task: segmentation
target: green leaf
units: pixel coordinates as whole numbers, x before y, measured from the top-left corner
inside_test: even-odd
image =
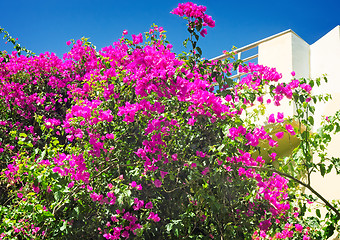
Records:
[[[321,218],[321,214],[320,209],[316,209],[316,214],[318,218]]]
[[[170,223],[166,225],[166,231],[169,232],[172,230],[173,225],[174,224]]]
[[[49,211],[43,211],[43,216],[46,218],[53,218],[54,217],[53,214]]]
[[[28,136],[24,133],[20,133],[19,136],[25,138]]]
[[[300,95],[299,98],[300,102],[303,103],[305,102],[305,97],[302,95]]]
[[[325,164],[319,164],[321,176],[322,174],[323,178],[326,172]]]
[[[41,154],[41,155],[37,160],[37,162],[39,162],[43,160],[46,154],[46,148]]]
[[[333,235],[335,228],[333,224],[331,224],[324,228],[323,229],[325,233],[325,237],[327,237],[324,239],[327,239]]]
[[[320,78],[317,78],[316,80],[317,86],[320,86],[321,82],[320,84]]]
[[[196,27],[196,30],[199,32],[201,30],[202,26],[202,24],[198,24]]]
[[[226,144],[222,144],[216,149],[220,152],[224,149],[225,145]]]
[[[61,193],[59,191],[55,191],[54,194],[54,198],[58,201],[59,201],[61,197]]]
[[[64,231],[66,229],[67,225],[67,221],[64,221],[62,226],[60,227],[60,231]]]
[[[196,49],[200,55],[202,55],[202,51],[200,47],[196,47]]]
[[[216,80],[221,87],[222,83],[222,76],[221,75],[217,77]]]
[[[193,33],[195,37],[196,41],[198,41],[199,37],[196,33]],[[196,43],[196,42],[195,41],[195,43]]]

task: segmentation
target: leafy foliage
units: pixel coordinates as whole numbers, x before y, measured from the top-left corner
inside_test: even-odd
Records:
[[[226,53],[229,57],[222,61],[201,60],[202,51],[197,45],[198,38],[207,34],[205,26],[213,27],[215,23],[205,12],[207,8],[186,2],[172,11],[188,22],[189,37],[184,43],[191,42],[192,48],[188,54],[177,55],[171,51],[172,45],[166,40],[164,28],[153,25],[147,34],[132,35],[132,39],[126,38],[127,32],[115,43],[98,51],[85,39],[66,43],[72,47],[62,60],[52,53],[29,56],[3,53],[0,62],[0,154],[1,163],[0,228],[1,239],[118,239],[123,238],[154,239],[207,239],[217,237],[225,239],[258,239],[266,237],[300,239],[324,239],[332,235],[339,219],[338,203],[330,203],[312,188],[309,179],[311,172],[317,171],[324,175],[335,169],[339,173],[339,160],[327,157],[326,150],[332,134],[340,131],[339,114],[326,120],[319,132],[312,134],[314,107],[309,103],[325,100],[330,96],[312,96],[311,91],[314,84],[320,85],[320,80],[294,79],[288,84],[279,82],[282,76],[273,69],[259,65],[246,64],[234,59],[234,52]],[[265,112],[265,99],[278,106],[283,98],[292,99],[297,109],[297,115],[290,119],[284,118],[283,113],[271,114],[265,127],[258,124],[259,116]],[[298,137],[300,144],[289,157],[281,158],[276,153],[278,142],[283,136]],[[330,210],[324,220],[316,210],[316,217],[305,217],[307,202],[320,198]],[[231,71],[236,69],[247,74],[239,83],[231,80]],[[299,187],[309,188],[314,195],[308,197]],[[312,151],[320,155],[320,162],[313,162]],[[307,175],[307,183],[301,180],[301,175]]]

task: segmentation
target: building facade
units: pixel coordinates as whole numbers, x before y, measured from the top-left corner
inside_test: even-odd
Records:
[[[311,132],[315,132],[320,126],[323,117],[334,115],[340,108],[340,26],[338,25],[321,38],[311,45],[307,43],[292,30],[288,30],[251,44],[236,50],[239,58],[245,61],[251,60],[257,58],[258,64],[274,68],[282,74],[284,83],[290,81],[292,77],[290,72],[294,71],[296,74],[295,78],[310,78],[315,79],[326,74],[328,81],[327,83],[322,83],[320,87],[313,87],[313,94],[331,94],[332,99],[326,103],[319,103],[315,104],[314,126]],[[326,174],[324,178],[318,173],[313,173],[311,177],[311,186],[324,197],[329,201],[336,200],[340,200],[340,177],[334,170],[330,174]],[[271,106],[266,107],[266,112],[271,113],[284,112],[285,117],[294,115],[295,111],[294,106],[288,104],[288,101],[283,101],[279,107]],[[277,151],[280,156],[288,155],[299,144],[296,138],[286,139],[282,141]],[[340,157],[340,134],[332,136],[332,140],[328,147],[327,151],[330,157]],[[257,54],[244,58],[241,57],[248,51],[257,48]],[[335,233],[330,239],[340,239]],[[260,121],[265,123],[269,116],[266,116]],[[213,59],[222,59],[226,57],[222,55]],[[318,156],[314,155],[312,161],[317,161]],[[233,78],[240,78],[241,74],[236,74]],[[321,208],[321,213],[324,214],[326,210]],[[321,206],[314,206],[319,208]]]

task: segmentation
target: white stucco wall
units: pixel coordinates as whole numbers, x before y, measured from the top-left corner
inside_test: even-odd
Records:
[[[271,40],[260,44],[258,48],[258,55],[259,53],[258,62],[259,64],[267,66],[276,68],[278,72],[282,73],[284,82],[288,82],[291,78],[291,72],[295,70],[297,78],[304,77],[309,77],[310,72],[309,53],[310,52],[309,45],[301,38],[297,34],[292,31]]]
[[[340,101],[339,97],[340,91],[340,26],[337,26],[332,30],[316,42],[310,46],[311,52],[311,78],[322,77],[323,74],[327,74],[328,82],[327,84],[322,84],[320,87],[312,89],[314,94],[323,94],[328,93],[332,95],[334,99],[325,104],[318,104],[316,108],[316,116],[329,115],[334,114],[336,110],[340,109]],[[316,128],[320,127],[321,117],[316,122]]]
[[[308,44],[293,31],[290,31],[285,34],[265,42],[261,43],[258,47],[258,63],[266,66],[276,68],[277,72],[282,73],[283,82],[288,82],[292,79],[291,72],[295,70],[296,78],[305,77],[310,77],[310,49]],[[277,107],[270,105],[267,108],[267,112],[270,113],[284,112],[286,116],[290,116],[294,115],[295,111],[294,106],[290,105],[288,100],[283,100],[280,107]]]
[[[340,25],[336,27],[312,45],[308,44],[292,31],[283,35],[260,44],[259,47],[259,54],[258,63],[264,65],[276,68],[278,72],[283,73],[283,81],[287,83],[291,78],[290,72],[295,71],[297,77],[314,78],[321,77],[327,73],[328,83],[324,83],[318,88],[313,88],[313,94],[324,94],[328,93],[332,95],[333,99],[326,103],[317,103],[315,106],[316,111],[314,116],[315,126],[312,131],[315,132],[320,126],[323,116],[330,116],[340,109]],[[334,171],[324,177],[317,173],[312,174],[311,179],[311,186],[328,200],[340,199],[340,177]],[[332,141],[327,149],[328,155],[334,157],[340,157],[340,134],[333,136]],[[271,108],[267,108],[268,113],[281,111],[285,113],[285,116],[291,116],[294,112],[293,107],[288,105],[286,101],[282,105],[279,109]],[[313,158],[315,162],[318,162],[318,156],[314,154]],[[340,239],[334,234],[331,239]],[[287,146],[282,146],[281,149],[287,149]],[[326,213],[325,209],[321,209],[321,212]]]
[[[320,87],[312,89],[314,94],[324,94],[328,93],[332,95],[332,99],[326,103],[318,103],[315,107],[315,126],[313,131],[317,131],[320,126],[321,121],[324,116],[330,116],[340,109],[340,26],[337,26],[332,30],[316,42],[311,45],[311,78],[323,77],[321,76],[327,73],[328,83],[324,84],[324,82]],[[324,196],[327,200],[340,199],[340,176],[336,174],[334,170],[330,173],[323,177],[316,173],[312,174],[311,178],[311,182],[315,189]],[[332,140],[327,149],[327,152],[330,157],[340,157],[340,134],[332,135]],[[315,161],[317,161],[318,157],[314,156]]]

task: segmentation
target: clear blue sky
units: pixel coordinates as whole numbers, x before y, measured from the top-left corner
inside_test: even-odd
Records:
[[[129,35],[147,31],[153,22],[167,30],[168,39],[174,47],[174,51],[178,53],[183,50],[182,42],[187,36],[185,21],[169,12],[183,1],[171,0],[118,1],[114,0],[23,0],[10,1],[0,0],[0,26],[4,27],[13,37],[18,37],[20,44],[37,53],[49,51],[54,52],[59,56],[70,50],[65,41],[82,38],[82,36],[89,37],[91,42],[99,49],[112,43],[120,37],[124,29],[128,29]],[[223,50],[230,50],[233,46],[240,47],[288,29],[292,29],[310,45],[336,26],[340,24],[340,0],[287,0],[283,1],[277,0],[252,1],[246,0],[198,0],[193,3],[207,6],[207,14],[211,15],[216,22],[216,27],[208,30],[208,35],[199,42],[203,52],[203,56],[208,59],[221,54]],[[11,50],[1,38],[0,45],[0,50]]]

